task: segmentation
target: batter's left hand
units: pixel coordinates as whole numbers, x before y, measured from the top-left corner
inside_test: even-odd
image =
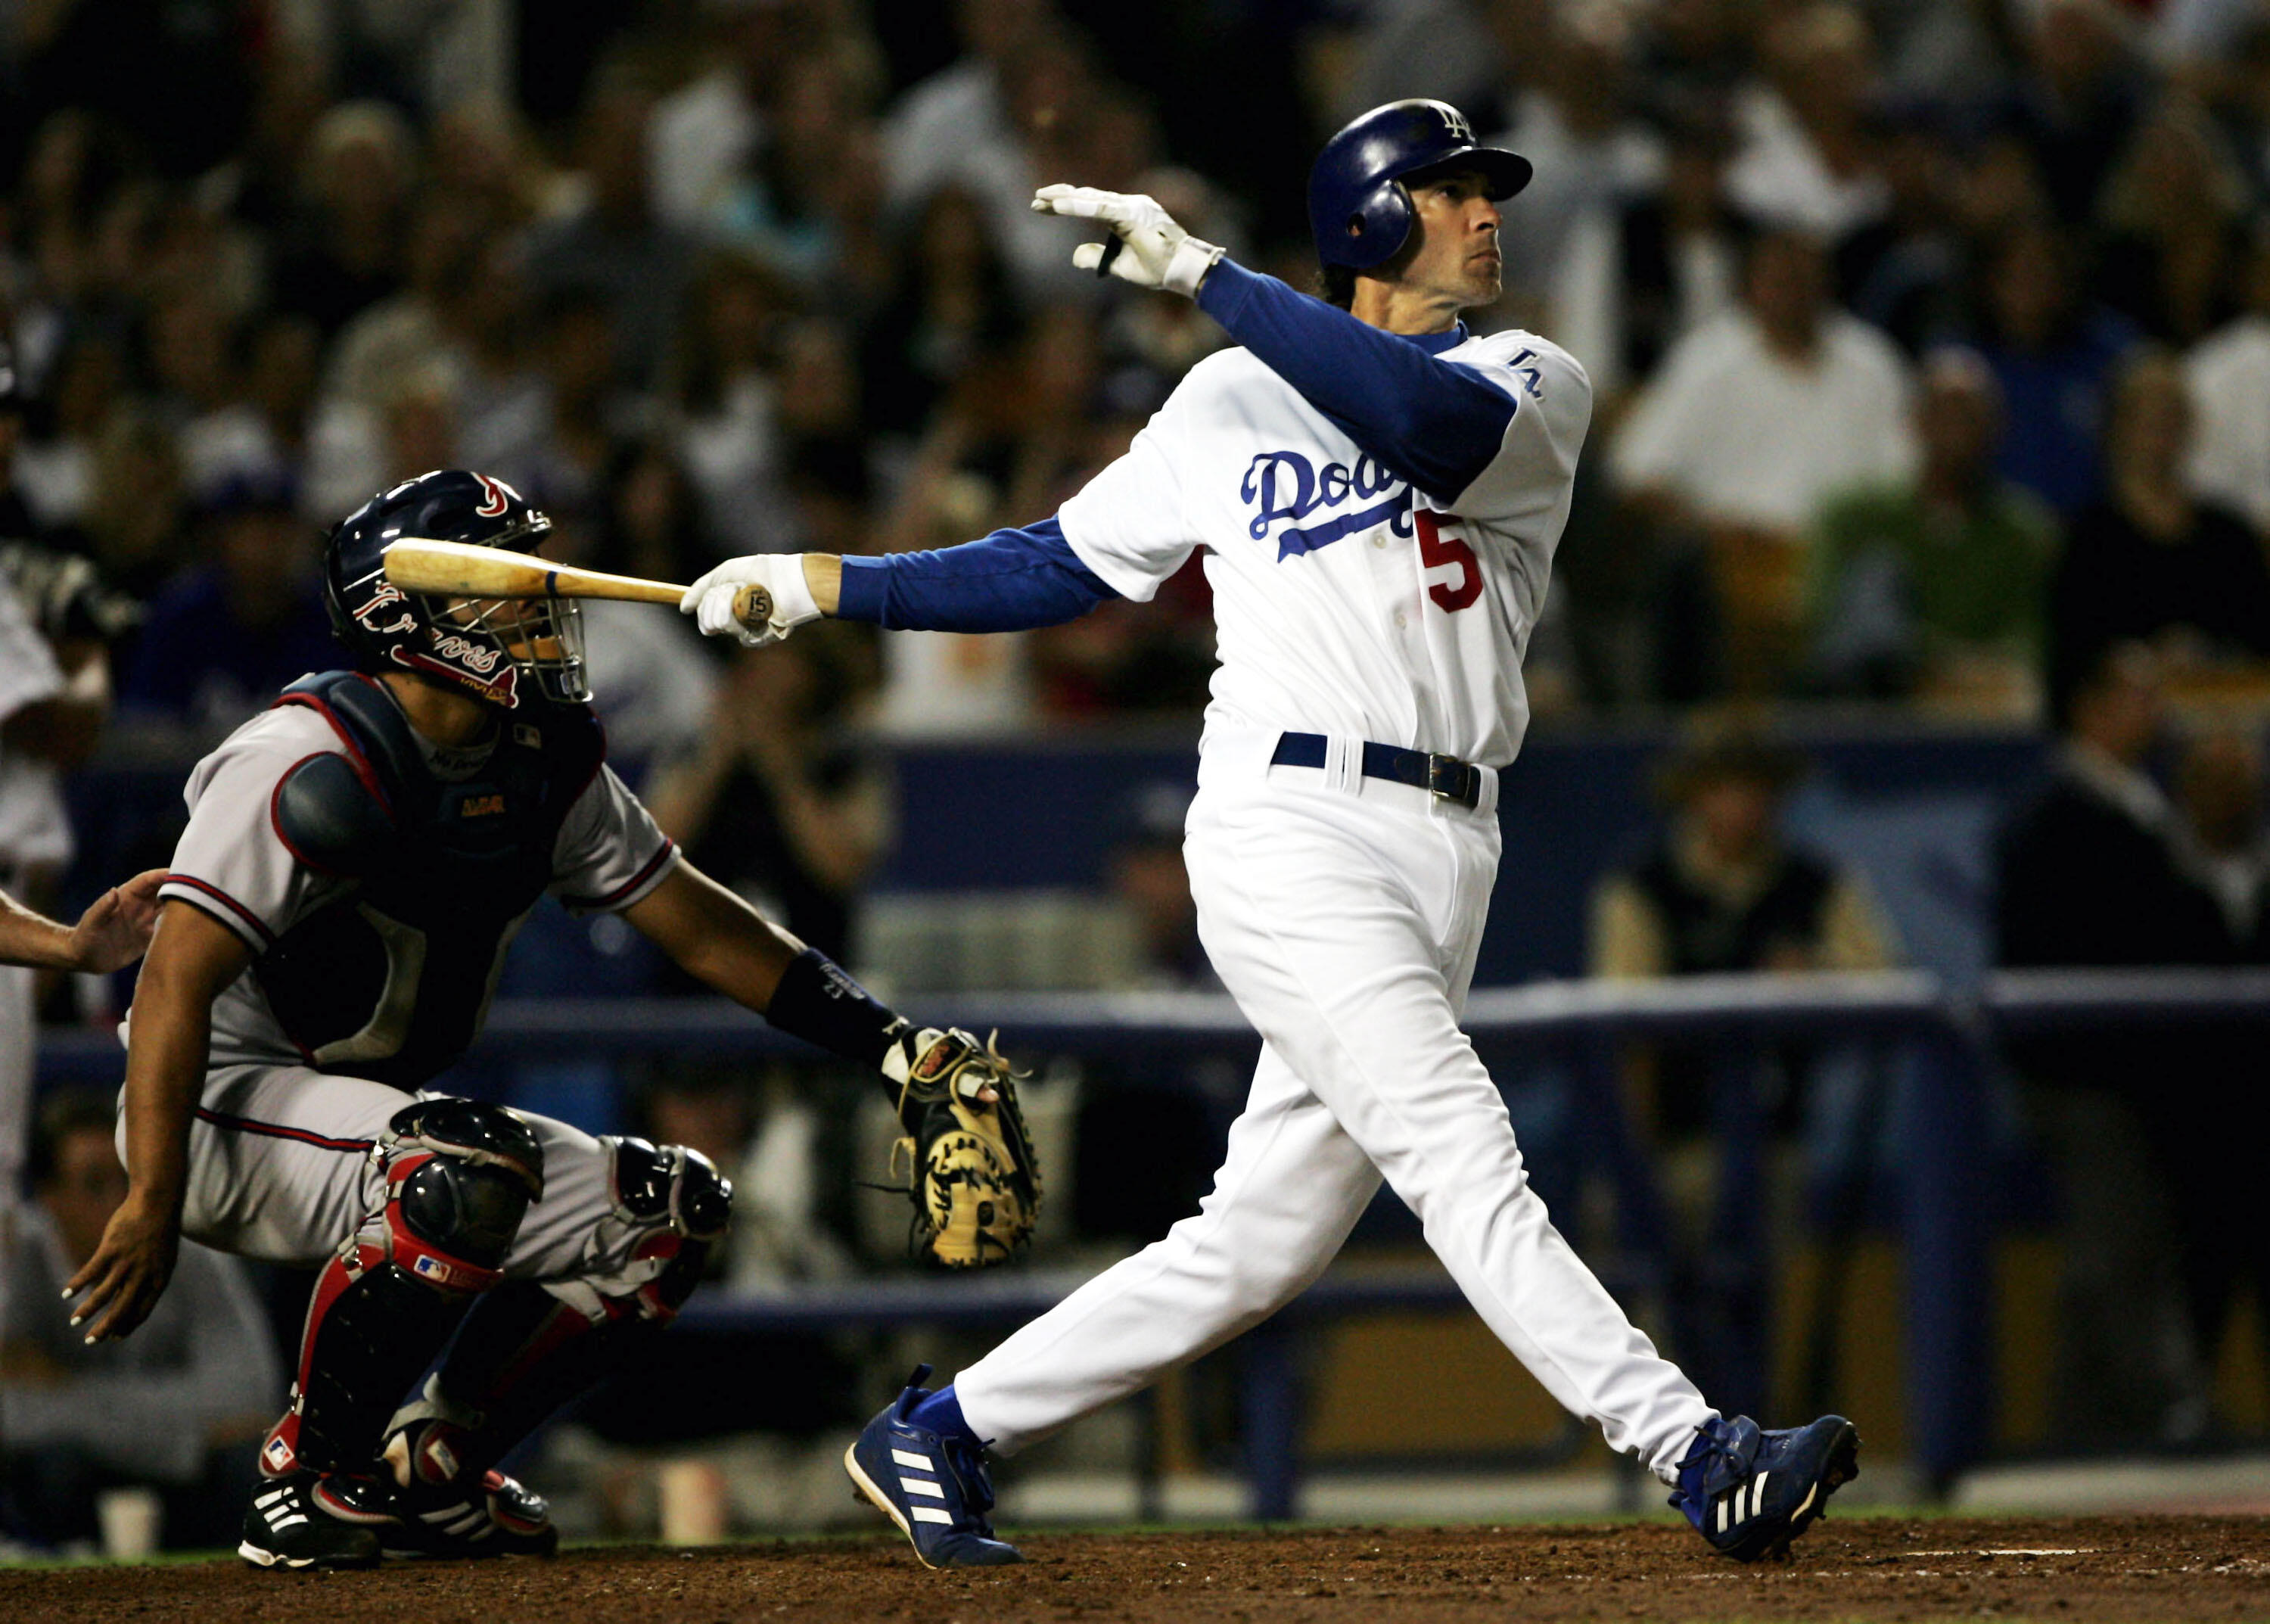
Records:
[[[1115,275],[1139,286],[1159,288],[1194,298],[1205,275],[1225,250],[1191,236],[1159,204],[1147,196],[1123,194],[1056,183],[1038,189],[1031,204],[1035,211],[1105,222],[1114,234],[1110,242],[1081,244],[1074,252],[1073,263],[1080,269]]]
[[[113,1214],[96,1250],[65,1287],[63,1295],[70,1301],[72,1327],[87,1326],[84,1339],[87,1344],[125,1337],[146,1319],[167,1285],[179,1251],[179,1222],[175,1215],[130,1196]]]

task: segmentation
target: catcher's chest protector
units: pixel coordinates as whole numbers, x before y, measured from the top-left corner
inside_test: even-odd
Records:
[[[588,710],[529,701],[500,718],[501,736],[486,762],[471,778],[447,782],[433,774],[399,709],[373,679],[354,672],[335,672],[302,679],[276,701],[319,710],[349,748],[349,755],[319,754],[297,764],[278,786],[272,807],[278,834],[303,864],[353,880],[348,890],[293,925],[255,964],[258,983],[285,1031],[318,1068],[414,1091],[453,1062],[478,1034],[510,938],[550,883],[557,837],[569,809],[604,761],[603,732]]]

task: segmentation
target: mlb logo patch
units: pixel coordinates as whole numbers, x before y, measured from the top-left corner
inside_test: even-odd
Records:
[[[542,740],[540,730],[531,724],[516,723],[511,725],[514,742],[520,746],[530,748],[540,748]]]
[[[263,1457],[270,1466],[279,1472],[288,1469],[292,1456],[291,1449],[283,1436],[278,1435],[271,1438],[263,1451]]]
[[[412,1265],[415,1273],[445,1285],[451,1278],[451,1272],[449,1266],[439,1259],[429,1256],[421,1255],[416,1257]]]

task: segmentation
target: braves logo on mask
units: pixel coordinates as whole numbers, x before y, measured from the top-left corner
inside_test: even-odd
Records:
[[[352,612],[355,619],[375,634],[383,636],[404,634],[415,629],[418,623],[406,594],[390,582],[381,581],[375,585],[370,598]],[[395,605],[402,605],[400,612],[390,619],[382,619],[384,611]]]
[[[427,652],[397,648],[390,652],[394,662],[412,671],[449,679],[469,688],[483,699],[508,709],[516,707],[519,669],[495,646],[452,633],[438,634]]]

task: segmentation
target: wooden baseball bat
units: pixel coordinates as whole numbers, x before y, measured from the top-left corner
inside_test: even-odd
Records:
[[[433,539],[406,538],[388,545],[381,555],[389,582],[406,590],[471,598],[520,599],[549,597],[585,597],[677,604],[686,590],[682,586],[552,563],[531,555],[475,545]],[[761,586],[752,584],[741,587],[733,600],[736,618],[753,630],[766,625],[774,608],[769,592]]]

